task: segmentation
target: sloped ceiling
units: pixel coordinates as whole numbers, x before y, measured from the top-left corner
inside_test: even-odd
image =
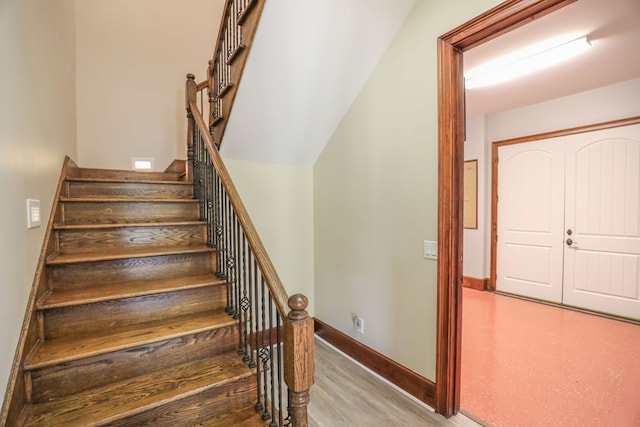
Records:
[[[225,135],[222,152],[225,157],[264,162],[291,164],[313,164],[417,0],[268,0],[245,71]],[[587,54],[556,67],[498,86],[466,91],[468,115],[486,114],[515,108],[635,78],[640,77],[640,0],[580,0],[562,9],[466,52],[464,56],[465,67],[471,68],[499,55],[554,36],[570,33],[588,34],[592,41],[592,47]]]
[[[222,146],[222,154],[227,158],[286,164],[313,164],[408,15],[416,0],[268,0],[265,5],[262,17],[237,95]]]

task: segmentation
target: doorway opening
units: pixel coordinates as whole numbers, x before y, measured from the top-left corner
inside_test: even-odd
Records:
[[[462,204],[464,155],[463,151],[464,135],[464,105],[463,52],[574,2],[574,0],[510,0],[440,37],[438,41],[439,115],[439,166],[438,251],[441,255],[438,260],[438,294],[436,376],[436,411],[448,417],[457,413],[460,407],[460,372],[462,309],[462,266],[463,208]]]
[[[462,277],[462,179],[464,122],[464,90],[462,76],[462,53],[485,42],[574,2],[572,1],[508,1],[441,37],[439,41],[439,109],[440,113],[439,130],[440,149],[439,194],[439,236],[441,257],[438,273],[438,309],[437,410],[446,415],[448,410],[454,413],[459,409],[461,326],[461,306],[462,292],[460,284]]]

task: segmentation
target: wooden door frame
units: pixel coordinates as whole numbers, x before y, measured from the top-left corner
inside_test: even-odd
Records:
[[[508,0],[503,3],[440,37],[438,41],[438,154],[439,158],[438,183],[438,239],[437,310],[436,397],[436,412],[448,417],[456,414],[460,405],[460,374],[462,307],[462,275],[463,223],[462,219],[464,116],[463,52],[572,3],[577,0]]]

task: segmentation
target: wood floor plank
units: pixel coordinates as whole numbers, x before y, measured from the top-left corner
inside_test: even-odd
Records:
[[[310,390],[310,403],[308,409],[310,427],[396,426],[447,427],[477,426],[477,424],[465,417],[457,416],[446,419],[415,399],[399,391],[377,376],[366,370],[349,358],[340,353],[319,338],[315,339],[315,383]]]
[[[165,182],[178,181],[180,174],[172,172],[157,172],[126,170],[98,169],[96,168],[78,168],[78,174],[80,178],[116,179],[131,180],[156,180]]]
[[[186,181],[175,181],[165,180],[149,179],[145,179],[145,176],[141,176],[128,179],[114,177],[110,178],[71,177],[67,177],[66,180],[70,182],[85,182],[90,183],[94,182],[99,183],[138,183],[170,185],[183,186],[193,186],[193,183]]]
[[[195,199],[189,199],[179,198],[175,199],[167,198],[138,198],[116,197],[61,197],[59,201],[67,203],[133,203],[137,202],[142,203],[172,203],[195,204],[199,203],[199,200]]]
[[[193,362],[90,390],[54,401],[28,406],[25,426],[38,425],[91,426],[104,425],[157,407],[208,390],[237,379],[250,376],[254,374],[236,354],[225,354],[217,357]]]
[[[58,265],[104,261],[134,258],[142,258],[167,255],[212,252],[216,249],[200,244],[198,245],[190,246],[154,247],[150,248],[142,247],[118,247],[111,250],[102,250],[98,252],[87,251],[82,253],[60,254],[53,254],[46,259],[47,265]]]
[[[190,183],[177,181],[173,182],[135,180],[86,180],[80,181],[72,179],[67,179],[67,190],[66,197],[116,197],[139,198],[168,198],[193,199],[193,187]]]
[[[125,228],[121,227],[107,228],[62,230],[58,231],[58,252],[62,254],[79,253],[88,251],[95,252],[121,247],[179,247],[206,244],[206,225],[202,224],[194,225],[182,225],[147,227],[137,227],[133,226]]]
[[[36,352],[29,355],[25,361],[25,370],[32,370],[80,359],[130,348],[178,337],[232,325],[236,322],[222,309],[174,318],[148,324],[130,326],[108,331],[102,334],[93,334],[89,336],[71,337],[43,342]]]
[[[77,289],[61,292],[49,292],[36,304],[39,310],[58,308],[126,298],[149,295],[180,290],[193,289],[201,287],[222,285],[227,283],[212,274],[187,276],[149,281],[137,281],[125,282],[90,288]]]
[[[161,227],[176,226],[199,225],[206,225],[206,221],[192,220],[185,221],[158,222],[146,223],[120,223],[98,224],[64,224],[60,223],[54,224],[54,230],[85,230],[100,229],[123,228],[134,227],[138,228],[143,227]]]
[[[199,219],[199,200],[184,198],[180,199],[162,198],[133,198],[129,197],[92,198],[62,198],[62,214],[61,221],[67,224],[106,224],[167,222]]]
[[[260,414],[255,409],[255,405],[250,403],[221,414],[217,416],[195,424],[191,427],[224,427],[228,426],[241,427],[253,427],[266,426],[269,424],[269,420],[265,421],[262,420]]]

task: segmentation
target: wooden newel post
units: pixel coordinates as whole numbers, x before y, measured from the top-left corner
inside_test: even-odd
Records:
[[[189,72],[185,85],[185,98],[187,117],[187,145],[186,143],[187,150],[186,181],[193,181],[194,153],[193,140],[195,121],[190,106],[190,102],[196,102],[197,96],[197,86],[195,80],[195,76]]]
[[[308,427],[307,408],[309,401],[309,389],[314,383],[314,322],[307,312],[308,300],[304,295],[296,294],[289,298],[288,305],[291,310],[288,314],[284,327],[284,370],[285,380],[289,389],[289,404],[291,412],[291,427]]]

